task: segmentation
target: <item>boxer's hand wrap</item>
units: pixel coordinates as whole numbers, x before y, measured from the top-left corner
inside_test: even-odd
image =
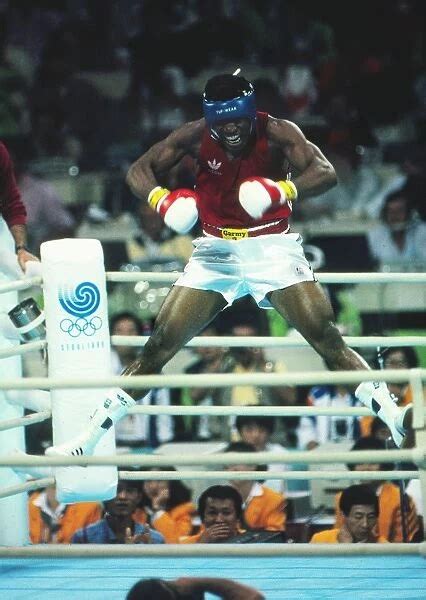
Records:
[[[293,201],[297,198],[297,189],[293,182],[289,181],[280,181],[276,182],[270,179],[261,177],[252,177],[247,179],[240,185],[239,194],[239,201],[244,210],[254,219],[259,219],[269,209],[287,204],[291,211]]]
[[[161,215],[166,225],[178,233],[183,234],[188,232],[195,224],[198,218],[198,211],[197,206],[198,196],[193,190],[182,188],[172,191],[158,186],[149,193],[148,202],[153,209]]]

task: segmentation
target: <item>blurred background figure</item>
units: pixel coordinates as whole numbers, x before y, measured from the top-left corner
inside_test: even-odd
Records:
[[[56,497],[56,486],[52,485],[43,490],[32,493],[28,499],[30,540],[32,544],[61,543],[69,544],[75,532],[80,529],[98,521],[102,515],[102,504],[95,502],[80,502],[66,505],[58,501]]]
[[[401,189],[389,194],[386,198],[380,215],[381,223],[367,232],[368,246],[376,267],[377,271],[411,271],[424,270],[426,263],[426,223],[420,220],[410,203],[407,190]]]
[[[147,446],[154,449],[161,444],[171,440],[174,436],[174,428],[173,417],[166,415],[155,415],[129,414],[122,419],[115,428],[117,446],[122,448]],[[150,323],[139,319],[135,314],[127,311],[114,314],[110,321],[110,335],[137,336],[148,335],[150,328]],[[121,374],[122,370],[135,359],[138,353],[138,346],[117,345],[112,350],[112,372],[117,375]],[[160,388],[151,391],[137,402],[146,405],[153,404],[166,405],[170,404],[170,389]]]

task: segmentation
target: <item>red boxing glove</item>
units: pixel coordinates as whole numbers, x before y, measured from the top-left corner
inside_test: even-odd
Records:
[[[270,179],[261,177],[252,177],[247,179],[240,185],[239,192],[239,201],[244,210],[254,219],[258,219],[262,217],[267,210],[277,206],[287,204],[292,209],[292,201],[297,198],[297,190],[293,182],[288,180],[276,182]]]
[[[148,197],[148,202],[152,208],[161,215],[166,225],[178,233],[182,234],[186,233],[194,226],[198,219],[198,208],[197,210],[198,195],[193,190],[182,188],[172,191],[158,186],[151,191]]]

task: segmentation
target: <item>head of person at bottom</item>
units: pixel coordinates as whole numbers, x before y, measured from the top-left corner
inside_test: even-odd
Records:
[[[198,502],[198,512],[203,526],[203,530],[199,540],[200,543],[222,543],[227,541],[241,532],[241,525],[243,521],[243,501],[239,492],[232,485],[213,485],[205,490],[200,496]]]
[[[218,74],[207,81],[203,95],[203,110],[206,123],[212,138],[223,146],[227,152],[238,156],[256,133],[256,112],[255,95],[253,85],[243,77],[229,74]]]
[[[161,579],[152,578],[138,581],[129,591],[126,597],[126,600],[203,600],[204,596],[203,592],[186,593],[181,591],[177,581],[168,581]]]
[[[343,524],[341,528],[340,535],[341,541],[346,543],[375,542],[377,539],[377,524],[379,513],[379,506],[378,499],[374,491],[367,485],[362,484],[349,486],[342,492],[339,503],[339,507],[343,514]]]

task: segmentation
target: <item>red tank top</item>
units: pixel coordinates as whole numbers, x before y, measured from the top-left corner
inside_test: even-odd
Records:
[[[200,199],[198,206],[201,222],[218,227],[252,227],[280,220],[285,221],[285,228],[291,211],[287,205],[281,206],[267,213],[257,220],[251,218],[242,208],[238,199],[238,192],[240,184],[246,179],[253,176],[266,177],[275,180],[284,179],[283,166],[274,161],[266,135],[266,129],[268,114],[263,112],[257,112],[256,128],[257,132],[255,143],[247,153],[243,153],[240,157],[230,160],[220,145],[211,138],[209,130],[205,129],[202,139],[198,162],[198,169],[195,189]]]

